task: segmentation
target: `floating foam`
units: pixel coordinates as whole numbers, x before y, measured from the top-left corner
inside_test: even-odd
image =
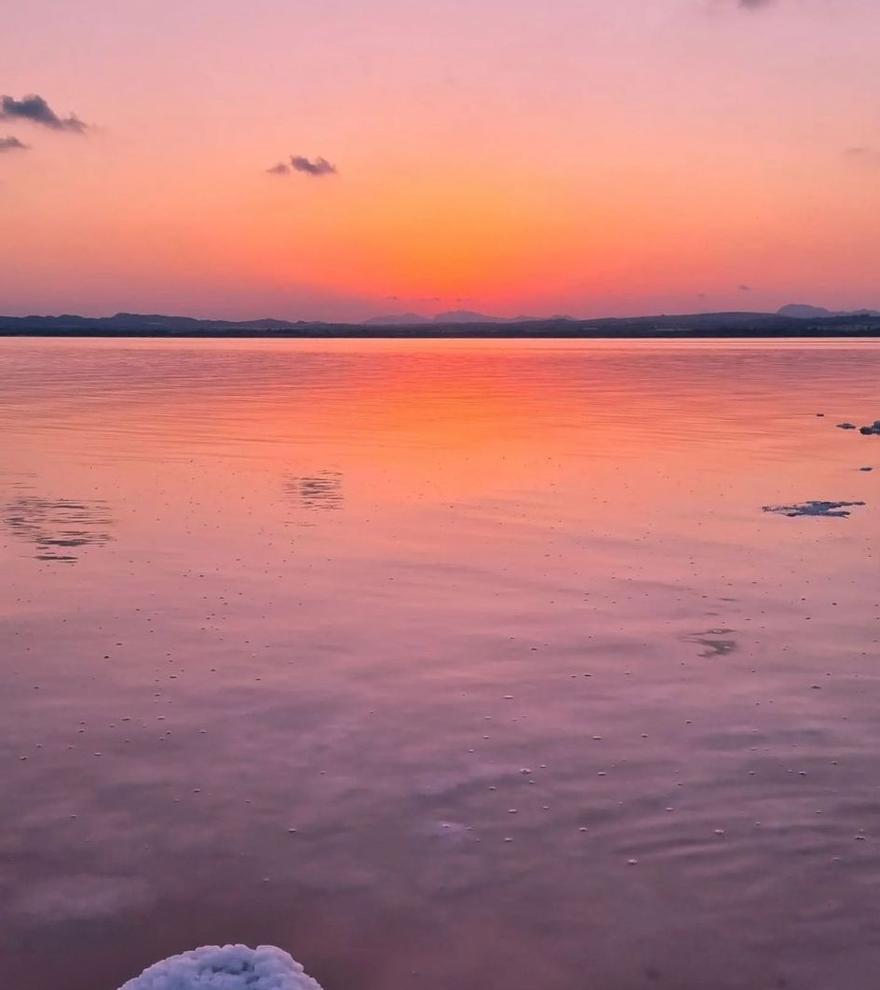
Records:
[[[119,990],[321,990],[320,985],[305,973],[302,966],[287,953],[277,947],[264,945],[253,949],[243,945],[206,946],[168,958],[149,967],[139,976],[125,983]]]

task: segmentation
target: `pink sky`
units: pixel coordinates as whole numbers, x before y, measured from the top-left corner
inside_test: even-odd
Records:
[[[0,313],[176,312],[204,316],[357,319],[381,313],[467,308],[506,315],[565,312],[578,315],[772,308],[795,300],[842,308],[880,305],[880,75],[876,68],[880,7],[876,0],[770,0],[750,7],[739,0],[360,0],[116,0],[31,0],[6,7],[0,37],[0,95],[40,94],[61,118],[73,113],[91,125],[84,135],[15,118],[0,119],[0,138],[15,137],[30,147],[0,151]],[[266,173],[293,154],[330,161],[337,174]]]

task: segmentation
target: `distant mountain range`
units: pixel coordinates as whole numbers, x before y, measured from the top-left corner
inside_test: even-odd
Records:
[[[411,312],[373,317],[362,322],[363,326],[402,326],[411,327],[434,323],[444,325],[463,324],[514,323],[536,322],[542,318],[526,316],[507,318],[462,310],[439,313],[432,317]],[[804,304],[789,304],[780,308],[775,315],[792,319],[807,320],[849,316],[880,316],[880,311],[871,310],[841,311],[834,311],[821,307]],[[556,315],[545,319],[556,320],[574,320],[572,316]],[[763,316],[772,314],[750,314]],[[706,314],[714,317],[720,314]]]
[[[441,324],[486,323],[503,322],[503,318],[496,317],[474,312],[460,310],[441,313],[430,317],[415,313],[407,313],[395,314],[373,317],[362,322],[364,326],[412,326],[431,323]]]
[[[487,338],[714,338],[857,336],[880,337],[880,312],[869,310],[840,313],[802,304],[791,304],[774,313],[730,312],[614,318],[580,319],[568,316],[500,318],[470,311],[452,311],[429,318],[419,314],[405,313],[370,319],[360,324],[353,324],[265,319],[234,321],[151,314],[118,313],[108,317],[84,317],[80,315],[0,317],[0,336],[111,337],[183,337],[370,338],[374,337]]]
[[[511,318],[494,316],[463,310],[457,310],[440,313],[430,317],[415,313],[394,314],[375,317],[365,320],[362,325],[369,326],[416,326],[430,323],[446,325],[461,324],[511,323],[535,322],[542,318],[523,315]],[[554,315],[548,319],[555,320],[570,320],[574,317],[563,315]]]
[[[832,311],[825,308],[802,304],[790,304],[782,307],[777,311],[777,315],[798,319],[816,319],[845,316],[864,316],[875,317],[880,316],[880,311],[873,310],[839,311]]]

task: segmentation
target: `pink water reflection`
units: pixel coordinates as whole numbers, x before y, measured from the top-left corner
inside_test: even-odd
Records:
[[[271,942],[291,950],[328,990],[507,986],[511,990],[662,986],[743,990],[782,984],[820,989],[832,978],[866,990],[879,959],[872,926],[879,804],[871,773],[877,746],[877,498],[880,440],[834,429],[836,422],[876,420],[880,348],[870,343],[687,344],[643,343],[17,341],[0,341],[3,626],[2,875],[5,888],[0,943],[12,980],[37,990],[114,988],[153,960],[204,942]],[[813,498],[866,501],[849,519],[789,519],[761,513],[761,506]]]

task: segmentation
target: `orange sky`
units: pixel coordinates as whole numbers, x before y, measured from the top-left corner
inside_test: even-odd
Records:
[[[0,44],[0,95],[40,94],[62,119],[72,112],[91,126],[82,134],[6,114],[0,133],[29,145],[0,152],[0,313],[173,311],[203,316],[359,319],[380,313],[467,308],[506,315],[566,312],[575,315],[771,308],[796,300],[837,307],[880,306],[877,284],[880,225],[880,79],[875,68],[880,9],[874,0],[770,0],[752,10],[740,0],[558,0],[546,6],[523,0],[324,0],[319,4],[287,0],[131,0],[32,1],[5,12]],[[265,170],[293,155],[328,159],[337,173],[269,175]]]

